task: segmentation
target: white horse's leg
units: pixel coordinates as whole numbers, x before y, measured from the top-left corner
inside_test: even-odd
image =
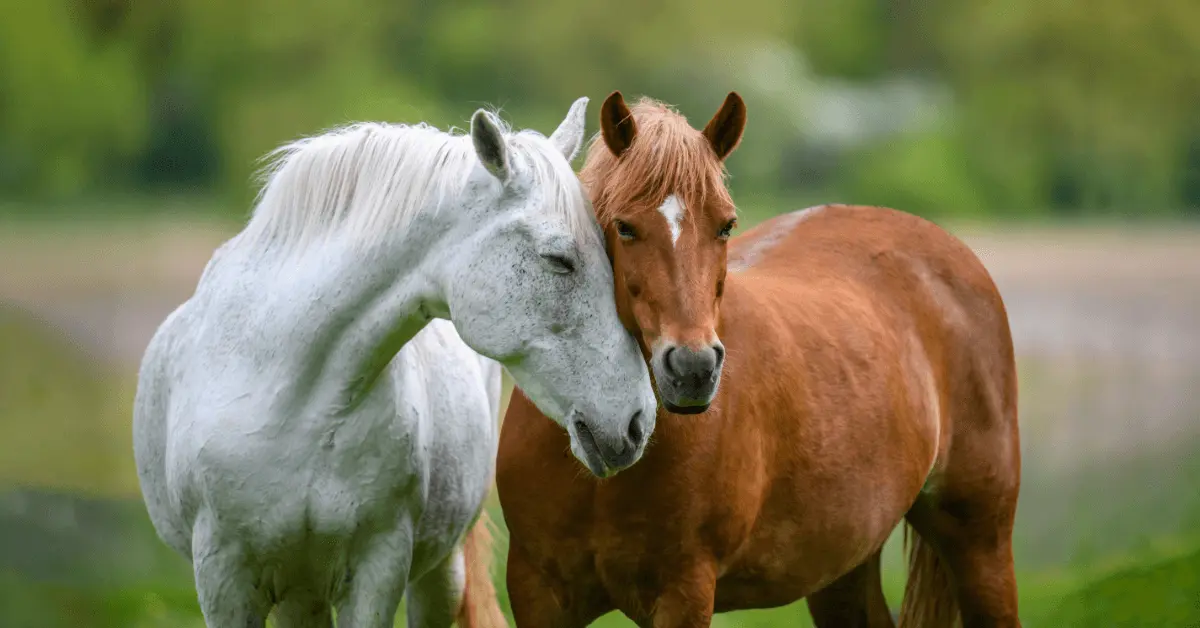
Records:
[[[256,588],[255,578],[242,547],[236,543],[223,543],[214,532],[206,517],[202,516],[198,521],[193,534],[193,566],[199,603],[207,626],[211,628],[263,628],[271,605]]]
[[[465,583],[465,563],[462,548],[457,548],[448,558],[419,579],[408,586],[407,593],[407,625],[411,628],[449,628],[454,621],[463,597],[463,590]]]
[[[391,628],[406,586],[412,558],[412,534],[410,526],[403,526],[394,532],[376,537],[358,552],[357,558],[350,566],[349,579],[337,605],[338,628]]]

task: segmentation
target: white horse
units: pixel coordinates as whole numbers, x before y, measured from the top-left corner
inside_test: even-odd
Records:
[[[192,560],[199,601],[209,627],[262,627],[271,610],[279,627],[332,626],[331,606],[341,627],[390,627],[406,590],[410,626],[437,626],[503,623],[485,560],[465,561],[462,547],[487,533],[481,521],[466,539],[490,487],[495,463],[501,363],[542,410],[569,431],[572,452],[599,476],[635,463],[654,427],[656,404],[642,356],[614,309],[612,276],[600,231],[569,161],[582,143],[586,99],[579,99],[550,139],[531,131],[514,133],[483,109],[472,116],[469,138],[418,125],[359,124],[290,144],[278,151],[255,210],[244,230],[216,250],[191,298],[165,319],[144,355],[134,411],[134,452],[147,510],[162,540]]]

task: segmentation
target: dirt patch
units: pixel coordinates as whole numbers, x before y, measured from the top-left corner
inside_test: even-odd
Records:
[[[153,332],[170,311],[188,298],[214,249],[235,232],[227,225],[199,222],[167,221],[148,221],[135,223],[71,224],[7,224],[0,231],[0,300],[24,309],[62,331],[91,354],[135,368]]]

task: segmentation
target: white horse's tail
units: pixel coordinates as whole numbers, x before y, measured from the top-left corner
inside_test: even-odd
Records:
[[[465,583],[462,602],[457,616],[457,625],[463,628],[507,628],[508,624],[499,604],[491,575],[491,564],[493,556],[493,540],[490,528],[491,522],[486,510],[483,510],[472,528],[466,536],[463,549],[465,561]]]

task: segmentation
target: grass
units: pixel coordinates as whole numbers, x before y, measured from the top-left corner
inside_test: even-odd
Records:
[[[1097,577],[1065,595],[1041,620],[1045,625],[1063,628],[1101,626],[1117,628],[1157,628],[1170,627],[1193,628],[1200,626],[1200,543],[1192,548],[1166,558],[1145,557],[1128,567]]]
[[[12,574],[0,574],[0,618],[6,626],[19,626],[23,628],[61,628],[69,626],[105,628],[111,627],[134,628],[203,628],[204,624],[191,589],[178,587],[156,588],[152,587],[130,588],[94,586],[90,587],[67,586],[32,582]]]

